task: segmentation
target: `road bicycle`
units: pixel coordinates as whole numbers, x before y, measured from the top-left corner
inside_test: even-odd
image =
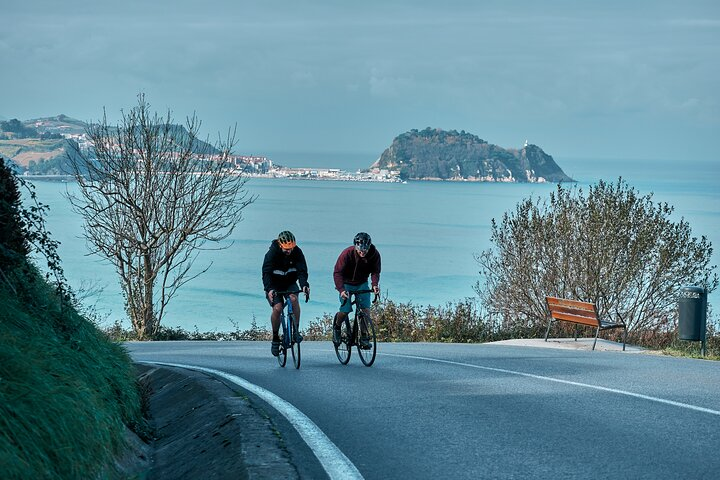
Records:
[[[374,363],[376,355],[376,332],[372,318],[357,306],[357,294],[373,293],[373,290],[359,290],[354,292],[350,292],[348,297],[342,304],[351,301],[351,306],[355,305],[355,314],[351,325],[349,313],[341,325],[340,343],[334,345],[335,350],[337,357],[341,364],[347,365],[350,359],[353,345],[357,347],[358,356],[364,365],[370,367]],[[362,334],[366,334],[370,346],[362,346],[360,341]],[[377,303],[378,299],[378,294],[374,295],[373,303]],[[355,300],[351,299],[355,295]]]
[[[301,291],[276,291],[274,295],[281,295],[284,299],[284,307],[280,318],[282,331],[280,337],[280,342],[279,353],[277,357],[280,366],[285,367],[287,360],[287,352],[290,350],[295,368],[299,370],[301,361],[301,355],[300,344],[295,341],[295,315],[292,309],[292,303],[290,299],[291,294],[297,295]],[[309,299],[309,293],[305,293],[305,302],[307,303]]]

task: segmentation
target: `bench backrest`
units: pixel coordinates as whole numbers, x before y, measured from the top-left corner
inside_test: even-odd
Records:
[[[548,307],[551,317],[556,320],[561,320],[597,327],[599,327],[599,321],[595,305],[592,303],[553,297],[546,297]]]

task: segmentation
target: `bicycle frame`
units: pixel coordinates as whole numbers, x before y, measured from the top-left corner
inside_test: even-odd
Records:
[[[352,346],[356,346],[358,355],[365,366],[371,366],[374,362],[376,355],[376,349],[377,345],[374,324],[369,314],[366,315],[362,308],[357,305],[357,295],[367,293],[373,293],[373,290],[360,290],[353,292],[348,292],[349,296],[344,300],[343,305],[350,301],[351,305],[355,305],[353,318],[351,319],[349,313],[341,326],[341,342],[338,344],[334,344],[335,351],[339,361],[344,365],[348,364],[352,351]],[[361,340],[361,334],[366,334],[369,345],[363,346]],[[378,302],[378,295],[376,292],[372,303]],[[346,332],[342,333],[343,326]],[[355,295],[355,300],[351,299]]]
[[[278,362],[281,367],[285,366],[287,359],[287,350],[291,351],[295,368],[299,370],[301,358],[300,349],[300,344],[295,342],[295,315],[293,311],[292,304],[291,295],[297,295],[301,291],[276,291],[274,295],[282,295],[284,300],[283,310],[281,312],[280,320],[282,332],[282,336],[279,355],[278,356]],[[306,303],[309,299],[309,294],[306,293]]]

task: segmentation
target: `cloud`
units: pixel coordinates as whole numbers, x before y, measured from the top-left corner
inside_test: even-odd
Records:
[[[716,19],[706,18],[708,19],[673,19],[667,22],[672,26],[677,26],[691,28],[720,28],[720,20]]]
[[[268,138],[271,145],[280,135],[291,150],[294,135],[303,140],[322,127],[338,145],[327,147],[342,150],[348,122],[364,133],[347,141],[363,145],[381,145],[402,129],[435,125],[470,130],[477,124],[513,138],[519,124],[538,125],[562,139],[573,138],[573,128],[591,130],[590,122],[599,122],[605,136],[632,120],[638,125],[675,122],[719,124],[720,40],[718,2],[659,0],[636,2],[612,0],[602,3],[451,0],[448,4],[426,1],[396,0],[355,4],[325,0],[250,2],[219,0],[208,6],[190,0],[102,2],[34,0],[30,2],[10,2],[1,10],[5,26],[0,32],[0,56],[6,75],[0,77],[0,91],[8,92],[0,104],[6,117],[29,118],[63,112],[83,119],[96,117],[105,105],[111,113],[131,104],[141,89],[160,110],[168,106],[180,115],[197,110],[208,122],[223,126],[243,121],[251,139]],[[303,118],[302,122],[275,123],[278,118]],[[715,151],[711,141],[698,147]]]
[[[318,83],[311,72],[305,71],[295,71],[297,72],[292,72],[290,77],[292,85],[299,88],[309,88],[317,86]]]
[[[409,77],[397,77],[385,75],[377,69],[373,68],[370,73],[368,81],[370,94],[376,97],[396,97],[407,94],[408,90],[412,89],[414,85],[413,79]]]

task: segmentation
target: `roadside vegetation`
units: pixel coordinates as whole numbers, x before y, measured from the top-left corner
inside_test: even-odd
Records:
[[[376,324],[378,342],[431,342],[454,343],[480,343],[512,339],[544,337],[547,324],[530,325],[513,322],[505,323],[500,318],[482,311],[477,299],[469,298],[459,302],[449,303],[443,306],[423,306],[410,303],[397,303],[387,299],[382,300],[372,307],[371,312]],[[637,330],[628,333],[628,343],[669,355],[695,357],[700,358],[700,343],[678,340],[677,323],[672,323],[656,329]],[[267,321],[259,325],[254,318],[249,329],[236,328],[231,331],[200,331],[196,328],[191,331],[178,327],[162,327],[155,340],[258,341],[270,341],[271,335]],[[326,314],[321,318],[317,318],[301,325],[301,332],[306,340],[331,340],[332,315]],[[712,322],[709,317],[705,359],[720,360],[720,330],[716,322]],[[133,331],[125,328],[119,323],[103,328],[108,336],[119,341],[138,340]],[[574,336],[574,326],[555,322],[550,332],[551,338]],[[601,337],[613,341],[622,341],[620,332],[601,332]],[[581,328],[578,336],[594,336],[594,329],[589,328],[585,330]]]
[[[655,332],[661,335],[675,326],[679,293],[687,285],[703,287],[711,294],[718,286],[717,266],[711,264],[713,249],[709,238],[693,236],[688,221],[672,219],[673,207],[653,201],[652,195],[641,195],[621,179],[614,183],[600,182],[589,187],[587,194],[577,186],[566,188],[560,184],[548,199],[532,198],[522,201],[499,222],[493,220],[491,228],[491,248],[477,255],[480,277],[475,289],[484,308],[500,318],[504,324],[520,324],[532,328],[547,324],[546,295],[595,303],[600,317],[610,320],[620,317],[628,326],[628,332],[640,335]]]
[[[136,386],[135,373],[129,357],[121,346],[111,341],[89,320],[82,315],[65,281],[53,240],[44,228],[43,215],[46,207],[33,201],[28,209],[22,208],[19,187],[23,185],[0,157],[0,452],[2,478],[114,478],[114,470],[107,467],[116,454],[124,449],[127,427],[143,434],[145,430],[141,409],[141,396]],[[47,262],[49,274],[43,275],[29,258],[33,256]]]

